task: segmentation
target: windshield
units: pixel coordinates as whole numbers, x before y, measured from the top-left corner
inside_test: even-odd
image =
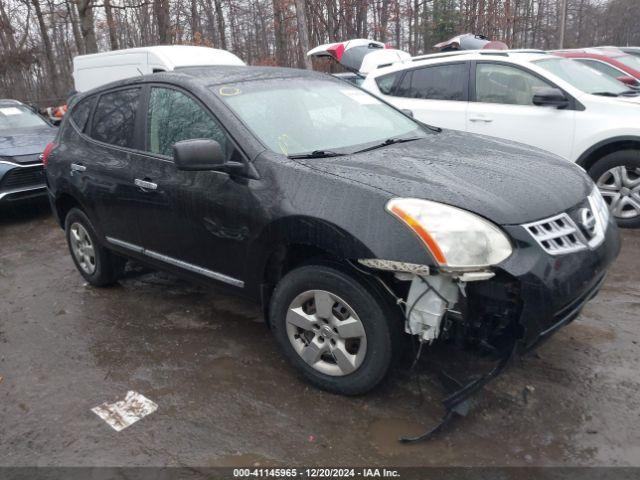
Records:
[[[640,58],[635,56],[629,55],[622,55],[624,56],[615,57],[615,61],[616,60],[633,69],[637,71],[640,71]]]
[[[535,61],[536,64],[569,83],[580,90],[590,94],[600,94],[607,93],[619,95],[629,90],[629,88],[620,82],[605,75],[604,74],[578,62],[570,59],[558,57]]]
[[[426,135],[424,129],[414,121],[369,94],[342,81],[302,78],[283,78],[242,82],[212,87],[214,91],[238,116],[269,149],[285,155],[296,155],[320,151],[329,151],[341,153],[351,153],[365,147],[391,139],[421,137]]]
[[[14,106],[0,106],[0,130],[6,130],[26,128],[35,127],[39,127],[47,125],[44,120],[28,108],[22,105],[16,105]]]

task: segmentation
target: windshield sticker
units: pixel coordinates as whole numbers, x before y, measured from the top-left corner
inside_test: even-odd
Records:
[[[278,145],[282,153],[286,156],[288,155],[288,142],[289,138],[287,134],[283,134],[278,137]]]
[[[15,107],[8,107],[4,108],[0,108],[0,113],[1,113],[6,116],[13,115],[21,115],[23,112],[19,109]]]
[[[224,86],[219,89],[219,94],[222,96],[233,96],[237,95],[241,93],[241,91],[239,88],[235,87]]]
[[[380,102],[373,96],[361,91],[354,89],[345,90],[341,90],[341,93],[355,101],[363,105],[379,104]]]

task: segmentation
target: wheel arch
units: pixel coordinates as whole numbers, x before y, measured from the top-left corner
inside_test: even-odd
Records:
[[[312,260],[328,263],[334,263],[349,267],[348,261],[360,258],[370,258],[374,255],[371,250],[349,232],[334,224],[317,218],[302,216],[281,218],[267,227],[249,250],[251,254],[247,264],[252,271],[252,283],[255,287],[260,298],[267,323],[268,319],[267,311],[272,291],[279,280],[291,270]]]
[[[594,145],[584,152],[578,159],[576,163],[582,167],[587,171],[600,159],[609,154],[614,152],[623,150],[636,149],[640,150],[640,137],[634,136],[621,136],[602,141]]]
[[[79,208],[84,211],[85,210],[82,204],[76,197],[69,193],[65,192],[66,193],[62,193],[55,199],[54,204],[56,216],[60,227],[64,229],[65,223],[65,219],[68,213],[71,209],[75,207]]]

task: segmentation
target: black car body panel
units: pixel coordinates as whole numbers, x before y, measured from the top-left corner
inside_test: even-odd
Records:
[[[304,161],[307,166],[377,188],[395,196],[421,198],[456,206],[476,213],[500,225],[521,224],[544,218],[568,209],[587,196],[593,187],[590,178],[576,166],[538,149],[479,135],[445,131],[421,140],[399,144],[357,155]]]
[[[44,173],[40,156],[46,145],[54,139],[57,132],[56,128],[47,124],[43,121],[43,125],[38,127],[7,129],[0,130],[0,202],[6,202],[46,196]],[[0,101],[0,108],[27,107],[16,101]]]
[[[557,326],[573,319],[584,303],[596,292],[606,271],[619,252],[618,228],[610,221],[604,242],[596,249],[555,257],[544,252],[520,225],[573,209],[586,200],[594,185],[580,168],[539,150],[472,135],[449,132],[433,133],[421,140],[394,145],[363,153],[323,159],[295,160],[266,149],[237,116],[215,95],[212,85],[255,80],[306,77],[341,82],[326,75],[289,69],[238,67],[190,68],[119,82],[77,97],[70,109],[85,98],[122,87],[158,85],[179,89],[198,99],[224,127],[235,148],[238,162],[246,162],[248,175],[231,174],[218,171],[178,172],[172,160],[145,152],[145,114],[136,119],[136,143],[127,148],[111,146],[88,137],[66,114],[56,148],[51,154],[47,172],[50,200],[62,226],[69,205],[80,205],[94,223],[104,245],[116,252],[195,279],[213,280],[238,294],[265,301],[272,269],[292,247],[304,247],[344,260],[374,258],[438,266],[412,231],[384,210],[386,202],[395,197],[414,197],[436,201],[474,212],[500,226],[514,245],[514,254],[497,267],[496,279],[477,283],[478,297],[496,304],[493,317],[507,311],[520,322],[523,345],[531,346]],[[149,190],[136,185],[137,180],[157,183],[157,189]],[[480,312],[487,307],[478,302]]]

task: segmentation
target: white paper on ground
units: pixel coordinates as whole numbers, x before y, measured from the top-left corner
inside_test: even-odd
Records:
[[[92,408],[92,411],[101,418],[116,431],[120,431],[157,410],[158,405],[142,395],[134,391],[128,391],[125,398],[126,399],[110,404],[106,402],[96,407]]]

